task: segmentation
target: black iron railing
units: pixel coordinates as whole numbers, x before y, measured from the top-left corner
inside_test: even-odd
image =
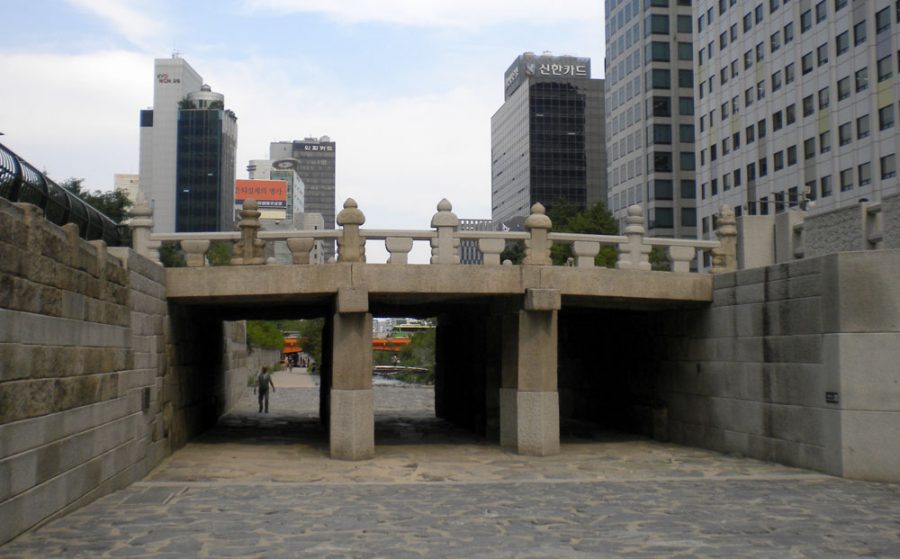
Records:
[[[120,232],[120,226],[107,216],[71,192],[63,188],[51,180],[2,144],[0,144],[0,196],[14,202],[30,203],[42,209],[47,220],[57,225],[72,223],[78,225],[80,237],[89,240],[103,240],[110,246],[122,246],[123,237]]]

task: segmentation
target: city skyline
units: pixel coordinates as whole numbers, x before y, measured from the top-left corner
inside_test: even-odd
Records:
[[[69,0],[33,6],[20,1],[6,13],[11,32],[0,38],[0,72],[15,77],[17,86],[0,88],[0,130],[5,144],[49,173],[54,180],[81,177],[89,189],[111,190],[115,173],[137,173],[139,128],[137,112],[152,105],[152,61],[179,52],[215,91],[223,91],[239,120],[237,178],[244,178],[246,161],[266,158],[269,142],[327,135],[343,147],[337,165],[337,205],[352,196],[367,215],[367,223],[379,227],[414,227],[446,196],[458,214],[473,218],[490,216],[490,117],[504,96],[496,77],[514,56],[525,51],[544,51],[603,59],[602,2],[579,1],[564,12],[537,2],[437,2],[426,5],[398,0],[379,4],[347,2],[337,6],[318,6],[304,0],[204,2],[185,8],[173,2],[109,2],[98,0]]]

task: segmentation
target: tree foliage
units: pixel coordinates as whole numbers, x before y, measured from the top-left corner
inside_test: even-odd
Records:
[[[212,266],[226,266],[231,263],[233,244],[229,241],[212,241],[207,252],[207,259],[211,267]]]
[[[116,190],[104,192],[99,190],[90,191],[83,186],[84,179],[74,178],[69,178],[59,185],[74,194],[117,223],[120,223],[128,218],[130,209],[132,204],[125,194],[121,190]]]
[[[588,234],[607,235],[618,235],[618,224],[603,202],[599,202],[581,211],[569,202],[560,200],[552,206],[548,213],[553,225],[553,231]],[[614,267],[617,257],[617,252],[614,247],[604,246],[595,258],[595,265],[605,267]],[[558,265],[565,264],[572,254],[570,245],[554,245],[551,249],[551,257],[554,263]]]
[[[248,341],[250,345],[266,349],[283,349],[284,345],[284,338],[282,332],[277,326],[275,322],[251,320],[247,322],[247,331]]]
[[[161,264],[165,267],[186,267],[186,260],[178,242],[170,241],[163,241],[159,249],[159,256]]]

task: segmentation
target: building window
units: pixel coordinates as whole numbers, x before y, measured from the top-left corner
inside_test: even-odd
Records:
[[[693,88],[693,71],[691,70],[679,69],[678,72],[679,87],[684,88]]]
[[[819,110],[823,110],[825,108],[829,106],[830,101],[829,88],[825,87],[818,91],[818,106]]]
[[[793,22],[788,22],[784,27],[784,45],[792,41],[794,37],[794,26]]]
[[[742,185],[742,182],[741,169],[734,169],[733,174],[734,186],[737,187]]]
[[[694,180],[680,180],[681,194],[681,199],[696,199],[696,184]]]
[[[810,29],[812,24],[812,14],[811,10],[807,10],[801,13],[801,33],[804,33]]]
[[[761,139],[765,137],[766,135],[766,123],[765,119],[762,119],[758,121],[757,126],[757,136]]]
[[[796,115],[795,104],[791,104],[786,107],[785,111],[786,119],[786,124],[789,125],[794,123],[796,119]]]
[[[647,59],[651,61],[663,61],[667,62],[671,60],[670,55],[670,48],[668,42],[653,41],[647,45]]]
[[[888,129],[893,127],[894,123],[894,108],[892,104],[886,106],[879,109],[879,124],[880,130]]]
[[[732,188],[731,182],[731,176],[727,173],[722,176],[722,180],[723,192],[728,191]]]
[[[787,165],[790,166],[796,164],[797,160],[797,150],[796,145],[788,147],[786,151],[787,157]]]
[[[671,117],[671,101],[669,97],[654,96],[652,99],[652,116]]]
[[[650,83],[648,85],[650,89],[670,89],[671,85],[670,71],[667,69],[652,69],[648,75]]]
[[[780,31],[777,31],[770,36],[770,51],[773,53],[779,49],[781,45],[781,38]]]
[[[753,61],[753,50],[749,50],[744,53],[744,69],[746,70],[752,67]]]
[[[831,175],[827,175],[820,179],[820,197],[829,197],[832,193],[832,179]]]
[[[875,17],[876,23],[876,33],[879,34],[886,31],[890,29],[891,20],[890,17],[890,8],[885,8],[876,13]]]
[[[673,200],[673,184],[671,180],[653,180],[654,190],[654,200]]]
[[[681,216],[682,226],[687,227],[696,227],[696,208],[681,208]]]
[[[692,34],[692,25],[690,16],[683,15],[679,15],[676,20],[677,30],[678,33]]]
[[[672,172],[673,167],[672,162],[672,156],[671,152],[657,151],[651,155],[652,159],[652,165],[651,172]]]
[[[805,75],[811,72],[813,68],[812,52],[804,54],[801,58],[801,66],[802,74]]]
[[[854,45],[860,45],[866,41],[866,24],[865,20],[864,20],[854,25]]]
[[[650,24],[648,27],[651,34],[669,34],[669,16],[662,14],[653,14],[649,16]]]
[[[837,57],[849,50],[849,45],[850,41],[849,36],[849,31],[844,31],[836,36],[835,43],[836,41],[836,49]]]
[[[819,23],[825,20],[827,16],[827,11],[826,4],[825,0],[822,0],[818,3],[817,3],[815,8],[816,12],[816,22]]]
[[[746,142],[749,144],[755,141],[755,129],[753,125],[751,125],[746,128],[745,133]]]
[[[757,83],[757,92],[756,90],[757,100],[759,100],[765,98],[765,81],[761,81]]]
[[[861,139],[869,136],[870,132],[869,115],[863,115],[857,119],[857,139]]]
[[[768,168],[767,161],[767,157],[762,157],[764,158],[759,159],[758,163],[759,177],[763,177],[767,176]]]
[[[752,13],[748,13],[743,16],[743,30],[746,34],[752,27]]]
[[[871,183],[871,163],[869,162],[858,165],[858,173],[859,185],[863,186],[867,185]]]
[[[774,171],[780,171],[784,166],[784,155],[783,151],[779,151],[773,154],[773,161]]]
[[[695,170],[695,156],[694,152],[679,152],[680,166],[680,170]]]
[[[835,11],[837,11],[847,6],[847,0],[834,0],[834,5]]]
[[[893,177],[896,175],[895,154],[892,154],[885,156],[880,159],[880,174],[882,181]]]
[[[842,192],[852,190],[854,185],[853,184],[853,168],[849,168],[840,171],[840,187]]]
[[[781,111],[776,111],[772,116],[773,127],[773,131],[779,131],[783,126],[783,117]]]
[[[732,139],[733,146],[735,150],[740,148],[741,143],[740,138],[740,134],[741,133],[737,132],[733,134]]]
[[[841,124],[838,129],[839,131],[839,145],[842,146],[849,144],[852,140],[851,124],[848,121],[847,123]]]
[[[755,23],[758,24],[762,22],[763,20],[763,6],[764,5],[760,4],[755,7],[754,12]]]
[[[672,144],[672,134],[671,125],[667,124],[654,124],[652,127],[652,135],[650,144]]]
[[[882,82],[888,79],[892,76],[892,66],[891,55],[889,55],[877,60],[878,83]]]
[[[727,119],[729,112],[729,106],[728,102],[726,102],[721,105],[721,120],[724,121]]]
[[[777,91],[782,87],[781,72],[777,71],[772,74],[771,79],[771,87],[773,92]]]
[[[713,178],[710,183],[711,187],[711,196],[714,196],[718,194],[718,179]]]
[[[756,163],[751,162],[747,166],[747,171],[748,181],[754,181],[756,177]]]
[[[845,77],[838,80],[837,85],[838,100],[840,101],[845,99],[850,96],[850,86],[849,77]]]
[[[679,42],[677,45],[678,60],[693,60],[693,49],[691,43]]]
[[[758,43],[755,48],[755,56],[756,62],[763,62],[765,55],[765,48],[763,43]]]
[[[674,226],[673,219],[673,208],[651,208],[651,219],[650,228],[671,228]]]
[[[815,155],[815,138],[809,138],[804,141],[804,156],[805,160],[809,160],[814,159]]]
[[[723,31],[720,35],[719,40],[719,44],[720,50],[724,50],[727,46],[728,42],[728,38],[727,31]]]
[[[812,94],[803,98],[802,102],[803,112],[804,117],[808,116],[814,113],[815,107],[814,98]]]
[[[855,74],[855,79],[856,93],[866,89],[868,86],[868,76],[867,67],[858,70]]]
[[[690,124],[680,124],[679,127],[679,140],[684,143],[694,143],[695,141],[694,126]]]
[[[828,47],[827,43],[817,46],[817,60],[818,66],[825,65],[828,61]]]
[[[785,66],[784,73],[785,71],[785,84],[789,84],[793,82],[795,77],[794,63],[790,63]]]
[[[744,99],[744,104],[745,108],[751,106],[754,101],[754,92],[753,88],[749,88],[745,90]]]
[[[679,97],[679,115],[694,115],[694,102],[693,98],[689,97]]]
[[[831,149],[830,131],[825,131],[819,135],[820,149],[820,153],[828,153]]]

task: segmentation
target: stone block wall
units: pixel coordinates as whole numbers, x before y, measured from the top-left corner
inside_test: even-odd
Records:
[[[900,194],[895,196],[887,197],[882,200],[884,245],[885,249],[900,249]]]
[[[26,530],[139,479],[185,441],[199,423],[197,409],[211,409],[217,418],[240,396],[246,384],[247,354],[242,323],[214,324],[210,330],[219,336],[208,346],[216,348],[214,356],[200,373],[171,357],[172,333],[190,329],[171,315],[165,298],[166,270],[128,249],[108,248],[101,242],[81,241],[74,224],[60,228],[45,221],[37,207],[0,200],[0,520],[0,544]]]
[[[656,394],[665,408],[667,419],[666,436],[674,442],[709,448],[860,479],[900,481],[900,448],[896,443],[900,423],[900,335],[900,251],[868,251],[832,255],[714,277],[714,304],[706,309],[668,314],[658,326]]]

